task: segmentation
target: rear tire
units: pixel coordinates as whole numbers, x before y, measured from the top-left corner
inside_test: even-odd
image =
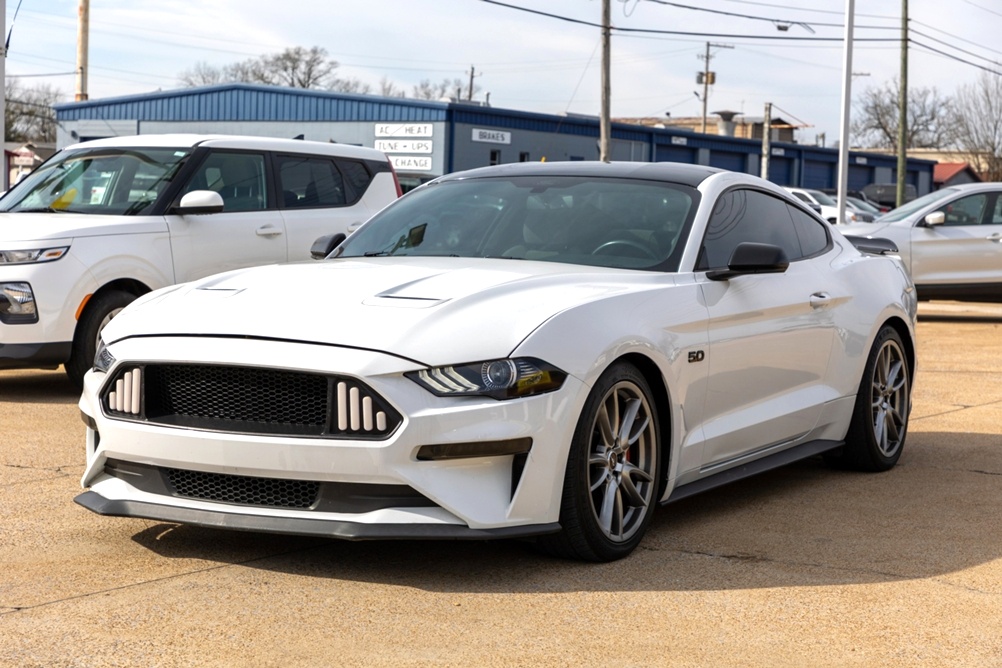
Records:
[[[137,296],[123,290],[110,290],[93,295],[78,323],[75,333],[70,358],[65,365],[66,373],[73,384],[78,388],[82,388],[84,375],[92,367],[100,334],[106,325],[131,302],[135,300]]]
[[[590,392],[575,430],[567,462],[561,505],[560,532],[540,537],[538,543],[541,549],[555,556],[600,562],[611,561],[625,557],[639,544],[651,520],[658,495],[663,469],[658,415],[652,394],[642,374],[630,364],[619,363],[606,370]]]
[[[885,326],[878,334],[865,365],[845,446],[826,457],[830,463],[856,470],[874,472],[885,471],[895,466],[903,451],[911,406],[910,393],[911,370],[901,337],[891,326]]]

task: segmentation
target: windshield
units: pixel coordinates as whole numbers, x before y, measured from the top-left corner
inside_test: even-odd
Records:
[[[481,178],[433,183],[413,191],[368,222],[339,247],[336,257],[402,255],[509,258],[637,269],[677,270],[682,247],[698,202],[698,191],[687,186],[651,181],[550,176],[545,177]]]
[[[94,214],[133,215],[146,213],[176,173],[191,149],[187,148],[102,148],[64,151],[30,174],[0,201],[0,211],[18,212],[53,211]]]
[[[879,209],[866,201],[854,197],[848,196],[846,198],[847,202],[852,204],[856,209],[875,214],[879,214]]]
[[[959,192],[956,188],[945,188],[930,193],[896,208],[879,218],[879,222],[884,223],[896,222],[902,220],[917,211],[948,197],[950,197]]]
[[[808,190],[809,194],[820,204],[826,206],[837,206],[837,202],[824,192],[817,190]]]

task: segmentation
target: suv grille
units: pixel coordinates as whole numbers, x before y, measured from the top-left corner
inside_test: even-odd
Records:
[[[194,429],[289,436],[382,439],[388,437],[403,420],[398,413],[377,394],[362,383],[350,378],[292,371],[221,365],[151,364],[120,369],[112,382],[107,383],[102,396],[104,409],[109,416]]]

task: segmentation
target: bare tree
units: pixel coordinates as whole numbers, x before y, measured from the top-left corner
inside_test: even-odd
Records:
[[[386,97],[406,97],[406,92],[402,89],[398,88],[396,84],[384,76],[379,83],[379,95]]]
[[[185,86],[210,85],[229,82],[242,82],[310,89],[340,90],[346,92],[367,92],[369,85],[356,79],[339,79],[335,73],[339,66],[337,61],[329,58],[326,50],[321,47],[315,46],[308,49],[301,47],[290,47],[279,53],[266,55],[215,68],[203,62],[181,73],[179,80]]]
[[[52,105],[65,96],[61,91],[45,84],[28,87],[23,86],[17,78],[7,78],[5,84],[5,117],[4,132],[6,141],[19,142],[52,143],[56,142],[56,118]]]
[[[961,86],[956,94],[956,145],[965,156],[967,162],[971,163],[981,174],[984,179],[990,181],[1002,181],[1002,77],[984,71],[975,83]]]
[[[203,61],[197,63],[191,68],[182,72],[179,78],[182,85],[186,87],[193,87],[219,84],[224,82],[224,73],[223,69],[214,67]]]
[[[480,87],[475,85],[471,96],[469,89],[469,83],[460,78],[449,79],[447,78],[434,85],[429,79],[425,79],[413,87],[413,95],[414,99],[436,100],[445,97],[453,97],[459,99],[465,99],[470,98],[480,91]]]
[[[898,99],[899,83],[895,78],[879,87],[867,88],[854,104],[855,111],[851,129],[853,144],[859,146],[896,150],[898,142]],[[947,96],[940,95],[936,88],[910,88],[908,92],[908,122],[906,148],[946,147],[952,145],[954,126],[953,99]]]

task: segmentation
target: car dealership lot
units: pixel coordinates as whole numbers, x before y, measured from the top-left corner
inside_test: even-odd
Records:
[[[81,423],[74,393],[62,372],[8,371],[0,374],[0,666],[189,665],[586,665],[902,665],[999,665],[1002,661],[1002,342],[1002,305],[936,303],[920,305],[919,362],[910,432],[904,455],[895,470],[879,475],[838,472],[813,459],[675,504],[658,513],[642,546],[625,561],[599,565],[543,558],[518,543],[396,542],[358,543],[217,531],[141,520],[99,517],[72,503],[84,465]]]

